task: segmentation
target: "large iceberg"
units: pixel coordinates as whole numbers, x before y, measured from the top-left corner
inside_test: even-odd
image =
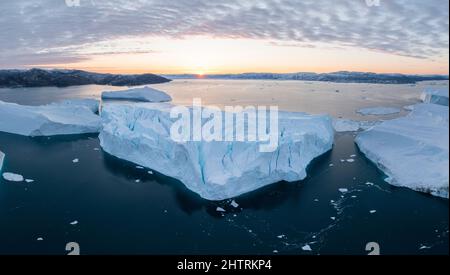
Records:
[[[102,99],[125,100],[139,101],[146,102],[168,102],[172,100],[172,99],[169,95],[162,91],[145,86],[146,87],[140,88],[135,88],[126,90],[116,91],[107,91],[102,93]]]
[[[416,104],[409,115],[397,119],[386,121],[357,136],[355,140],[360,150],[388,176],[386,181],[393,185],[406,187],[438,196],[448,198],[449,178],[449,107],[432,104]]]
[[[175,120],[170,118],[170,111],[173,105],[167,103],[135,104],[134,105],[118,104],[107,104],[103,106],[101,115],[104,122],[103,128],[99,136],[101,145],[104,150],[114,156],[157,171],[165,175],[178,179],[189,189],[197,193],[203,198],[211,200],[220,200],[230,198],[259,188],[269,184],[285,180],[290,182],[304,179],[306,175],[306,168],[312,160],[332,148],[334,132],[332,126],[330,117],[300,113],[278,112],[278,127],[279,131],[275,133],[278,138],[278,147],[272,152],[260,152],[260,142],[242,141],[195,141],[175,142],[170,135],[170,129]],[[222,128],[233,127],[227,124]],[[191,113],[194,108],[188,108]]]
[[[28,136],[38,136],[61,135],[73,134],[94,133],[100,132],[101,124],[101,118],[93,112],[92,109],[84,105],[69,104],[67,103],[38,106],[26,106],[0,101],[0,131],[5,132]]]
[[[2,169],[5,156],[5,154],[4,153],[0,151],[0,172]]]
[[[429,89],[422,92],[420,99],[425,103],[430,103],[437,104],[445,106],[449,106],[449,91],[448,89],[444,90],[433,90]]]

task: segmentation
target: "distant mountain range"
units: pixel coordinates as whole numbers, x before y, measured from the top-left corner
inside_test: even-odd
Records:
[[[352,72],[344,71],[329,73],[313,73],[309,72],[289,73],[253,73],[231,74],[213,74],[200,76],[193,74],[176,74],[159,76],[154,74],[120,74],[98,73],[90,72],[79,70],[61,70],[57,69],[47,70],[34,68],[27,70],[0,70],[0,88],[11,87],[39,87],[50,86],[63,87],[77,85],[87,85],[91,84],[119,86],[135,86],[149,84],[154,84],[168,82],[172,79],[244,79],[267,80],[288,80],[311,81],[319,81],[349,83],[370,83],[393,84],[412,84],[419,81],[448,80],[448,76],[442,75],[415,75],[393,74],[383,74],[360,72]]]
[[[154,74],[133,74],[129,75],[119,74],[110,74],[96,73],[79,70],[46,70],[33,68],[28,70],[0,70],[0,87],[39,87],[50,86],[63,87],[77,85],[86,85],[91,84],[121,86],[132,86],[150,84],[163,83],[171,80]]]
[[[448,76],[440,75],[416,75],[394,74],[381,74],[366,72],[358,72],[338,71],[340,72],[326,73],[314,73],[310,72],[288,73],[253,73],[231,74],[217,74],[203,75],[201,76],[193,74],[163,75],[166,77],[172,79],[195,79],[199,78],[210,79],[250,79],[273,80],[289,80],[312,81],[322,81],[348,83],[370,83],[393,84],[412,84],[421,81],[444,80],[449,80]]]

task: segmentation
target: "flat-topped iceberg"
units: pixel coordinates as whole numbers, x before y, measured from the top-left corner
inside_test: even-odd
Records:
[[[398,113],[401,111],[399,108],[389,107],[367,107],[369,108],[364,108],[357,110],[357,114],[358,113],[362,115],[386,115]]]
[[[425,103],[430,103],[437,104],[445,106],[449,106],[449,91],[448,89],[444,90],[433,90],[429,89],[422,92],[420,99]]]
[[[104,104],[101,115],[104,122],[103,128],[99,136],[102,148],[111,155],[130,161],[140,166],[144,166],[170,177],[178,179],[189,189],[197,193],[203,198],[211,200],[220,200],[234,197],[270,184],[284,180],[289,182],[301,180],[306,177],[306,168],[312,160],[332,148],[334,132],[332,126],[330,117],[300,113],[278,112],[278,145],[272,152],[260,152],[260,141],[194,141],[176,142],[171,138],[170,129],[176,120],[169,117],[173,105],[166,103],[152,103],[131,105],[121,104]],[[223,131],[232,126],[224,123]],[[192,113],[193,108],[187,109]]]
[[[432,104],[416,104],[409,115],[397,119],[386,121],[357,136],[355,140],[360,150],[388,176],[386,181],[393,185],[406,187],[438,196],[448,198],[449,178],[449,107]]]
[[[62,135],[72,134],[95,133],[99,132],[101,125],[101,120],[99,116],[95,115],[92,109],[83,105],[69,104],[65,103],[61,104],[54,104],[39,106],[27,106],[4,102],[0,101],[0,131],[5,132],[28,136],[39,136]]]
[[[5,155],[4,153],[0,151],[0,171],[1,171],[3,166]]]
[[[147,102],[168,102],[172,100],[172,99],[169,95],[162,91],[148,87],[147,86],[142,88],[135,88],[126,90],[116,91],[106,91],[102,93],[102,99],[123,100],[127,100]]]

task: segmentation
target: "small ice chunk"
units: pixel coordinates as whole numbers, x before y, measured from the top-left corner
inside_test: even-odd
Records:
[[[349,156],[352,158],[357,157],[355,156],[357,155],[353,154]]]
[[[151,171],[146,172],[149,174],[153,174],[153,171],[149,170]]]
[[[277,238],[281,239],[285,237],[285,235],[283,234],[279,235],[278,234]]]
[[[303,246],[302,249],[304,251],[312,251],[311,247],[307,244]]]
[[[366,182],[365,184],[369,186],[373,186],[374,184],[371,182]]]
[[[217,207],[216,210],[218,212],[226,212],[226,210],[221,207]]]
[[[31,183],[35,181],[32,179],[25,179],[25,180],[27,183]]]
[[[414,105],[408,105],[406,106],[405,106],[402,108],[408,111],[412,111],[414,109]]]
[[[369,211],[371,214],[376,213],[376,210],[371,210]]]
[[[70,225],[76,225],[79,223],[77,222],[79,221],[75,220],[71,222],[70,221]]]
[[[278,250],[273,250],[273,253],[278,253]]]
[[[2,175],[5,180],[10,181],[16,182],[20,182],[24,181],[24,177],[21,175],[13,173],[8,172],[4,172],[6,173],[2,173],[4,174]]]
[[[232,200],[231,202],[231,206],[234,206],[232,207],[237,208],[239,206],[238,202],[237,204],[235,200]]]
[[[137,169],[144,169],[144,167],[140,166],[136,166]]]
[[[35,240],[39,241],[43,241],[43,238],[41,237],[39,237]]]
[[[140,182],[140,179],[136,179],[135,182],[138,183]]]
[[[78,160],[80,159],[76,158],[72,160],[73,163],[77,163],[80,161]]]
[[[330,166],[328,167],[333,167],[335,165],[332,163],[328,165]]]
[[[344,193],[348,192],[348,189],[346,188],[339,188],[339,190],[338,188],[339,192]]]
[[[333,216],[331,217],[329,218],[333,220],[337,219]]]
[[[4,153],[0,151],[0,171],[1,171],[3,164],[5,156],[5,154]]]
[[[354,159],[350,158],[346,160],[346,161],[350,163],[354,162]]]
[[[357,196],[356,195],[352,195],[351,198],[356,198]]]
[[[422,245],[419,247],[419,250],[427,249],[432,248],[430,246]]]
[[[92,149],[96,151],[97,151],[101,150],[100,149],[96,147],[97,148]]]
[[[316,199],[313,200],[316,202],[318,202],[320,200],[316,198]]]

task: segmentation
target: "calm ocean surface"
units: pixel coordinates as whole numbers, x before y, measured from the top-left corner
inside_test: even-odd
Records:
[[[156,173],[152,175],[130,163],[111,156],[102,151],[96,135],[83,135],[31,138],[0,132],[0,150],[7,154],[3,170],[20,174],[35,182],[11,183],[0,178],[0,254],[66,254],[65,247],[68,242],[79,242],[81,254],[360,254],[367,254],[365,247],[368,242],[378,242],[381,254],[449,254],[449,204],[448,200],[389,185],[383,181],[384,175],[357,150],[352,133],[336,133],[334,149],[311,163],[306,180],[293,183],[280,182],[236,198],[239,208],[230,206],[231,200],[216,202],[204,200],[175,180]],[[419,102],[419,94],[425,87],[448,88],[448,82],[419,83],[414,85],[346,84],[311,82],[245,80],[179,80],[151,86],[169,93],[177,104],[191,105],[194,97],[200,97],[204,104],[225,105],[277,105],[283,110],[330,114],[334,116],[360,120],[387,119],[406,114],[406,110],[393,116],[362,116],[355,113],[358,108],[378,106],[401,107]],[[0,89],[0,100],[32,105],[38,105],[69,98],[98,97],[103,90],[117,90],[123,88],[89,85],[64,88],[44,88]],[[340,162],[354,155],[355,162]],[[228,210],[223,214],[216,211],[218,206]],[[341,194],[338,188],[348,188],[348,193]],[[301,250],[307,243],[313,251]],[[80,159],[78,163],[71,162],[76,158]]]

